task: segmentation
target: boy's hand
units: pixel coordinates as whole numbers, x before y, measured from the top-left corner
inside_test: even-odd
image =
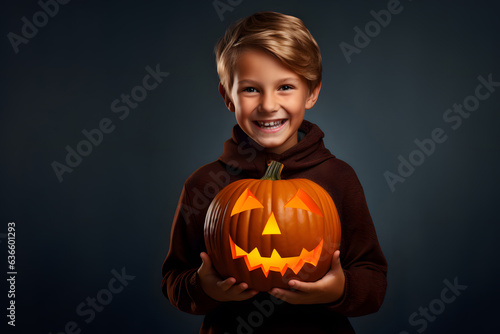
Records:
[[[202,288],[208,296],[218,301],[239,301],[248,299],[256,295],[258,291],[252,289],[248,289],[248,285],[243,282],[235,286],[236,280],[233,276],[223,280],[212,266],[211,260],[207,253],[203,252],[199,255],[203,261],[198,270],[198,274],[200,278]]]
[[[331,268],[322,278],[315,282],[304,282],[296,280],[290,280],[288,283],[290,287],[294,289],[294,291],[280,288],[274,288],[269,291],[270,294],[291,304],[315,304],[335,302],[343,297],[345,285],[345,276],[340,261],[340,251],[337,251],[333,254]]]

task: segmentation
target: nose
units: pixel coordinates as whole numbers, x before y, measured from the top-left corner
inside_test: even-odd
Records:
[[[260,111],[265,112],[274,112],[278,110],[279,109],[278,104],[276,100],[274,95],[271,93],[264,93],[262,96],[260,104]]]
[[[262,233],[262,235],[268,235],[277,234],[281,234],[281,232],[278,225],[273,212],[272,212],[266,224]]]

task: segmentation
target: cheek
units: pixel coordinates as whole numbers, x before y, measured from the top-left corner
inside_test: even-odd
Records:
[[[299,116],[304,114],[305,106],[305,101],[302,96],[297,95],[292,98],[291,98],[285,103],[285,107],[288,113],[292,116]]]
[[[237,112],[240,118],[246,118],[250,116],[253,110],[257,107],[256,100],[257,99],[246,98],[242,98],[238,100],[237,105]]]
[[[240,105],[242,109],[243,110],[247,113],[249,113],[255,109],[258,105],[259,101],[257,98],[251,97],[248,97],[240,99]]]
[[[235,116],[236,118],[237,123],[241,125],[242,126],[244,130],[249,130],[250,126],[250,122],[248,113],[243,112],[245,111],[240,110],[236,110]]]

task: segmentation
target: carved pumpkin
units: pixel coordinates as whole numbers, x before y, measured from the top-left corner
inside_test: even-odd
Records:
[[[269,166],[264,177],[260,179],[244,179],[231,183],[218,193],[208,208],[204,228],[206,248],[216,270],[224,278],[235,277],[238,282],[245,282],[252,288],[261,291],[267,291],[274,287],[288,288],[288,280],[294,278],[304,281],[315,281],[324,276],[330,268],[332,256],[340,243],[340,221],[334,202],[326,191],[316,183],[306,179],[281,180],[280,176],[283,164],[273,161]]]

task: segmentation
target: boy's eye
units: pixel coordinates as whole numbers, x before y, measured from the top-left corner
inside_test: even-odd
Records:
[[[289,85],[284,85],[280,87],[280,90],[289,90],[293,89],[293,87]]]
[[[253,93],[258,91],[254,88],[252,87],[246,87],[248,88],[244,88],[243,91],[246,92]]]

